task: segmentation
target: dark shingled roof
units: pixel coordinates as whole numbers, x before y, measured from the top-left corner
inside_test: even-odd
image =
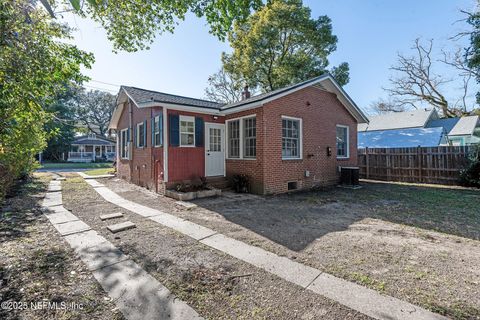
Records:
[[[115,141],[109,139],[104,137],[96,136],[96,139],[92,139],[91,137],[84,135],[85,136],[80,136],[75,138],[72,142],[72,144],[77,145],[115,145]]]
[[[138,104],[149,102],[169,103],[174,104],[196,107],[212,109],[219,110],[222,104],[215,102],[199,99],[175,95],[159,92],[137,88],[136,87],[122,86],[126,91],[133,99]]]
[[[312,83],[323,78],[327,78],[329,75],[327,72],[326,74],[292,85],[275,90],[265,93],[254,96],[248,99],[242,100],[238,102],[231,104],[225,105],[221,110],[226,110],[237,107],[247,104],[264,100],[274,96],[307,84]]]

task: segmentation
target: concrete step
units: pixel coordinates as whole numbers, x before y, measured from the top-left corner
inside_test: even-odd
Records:
[[[125,221],[127,222],[124,222],[112,225],[107,226],[107,228],[110,232],[115,233],[119,232],[136,227],[136,225],[130,221]]]
[[[208,177],[207,180],[207,184],[212,187],[219,189],[224,190],[229,188],[229,180],[225,177],[222,176],[218,177]]]

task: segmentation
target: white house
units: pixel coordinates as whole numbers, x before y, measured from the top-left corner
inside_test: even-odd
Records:
[[[108,138],[94,134],[88,134],[88,135],[77,137],[72,143],[70,152],[68,152],[68,157],[67,161],[72,162],[80,162],[109,161],[114,161],[116,153],[116,143]]]

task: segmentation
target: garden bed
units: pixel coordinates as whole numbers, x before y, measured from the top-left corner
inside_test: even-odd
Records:
[[[207,188],[195,191],[196,190],[181,192],[183,191],[171,190],[166,190],[165,193],[166,196],[177,200],[184,201],[195,200],[193,199],[212,197],[216,196],[220,196],[222,191],[218,189],[207,187]]]

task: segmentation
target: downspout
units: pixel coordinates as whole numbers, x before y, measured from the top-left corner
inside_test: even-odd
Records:
[[[133,172],[134,174],[133,167],[133,135],[134,137],[133,130],[133,120],[132,116],[133,112],[130,99],[128,99],[129,115],[129,147],[128,145],[129,151],[128,149],[129,155],[130,177],[131,180],[133,180]]]
[[[163,165],[164,166],[163,170],[164,174],[163,176],[163,180],[165,183],[169,181],[168,174],[168,144],[169,138],[167,132],[168,134],[168,130],[167,125],[168,125],[167,112],[167,108],[163,106],[163,150],[164,154]]]

